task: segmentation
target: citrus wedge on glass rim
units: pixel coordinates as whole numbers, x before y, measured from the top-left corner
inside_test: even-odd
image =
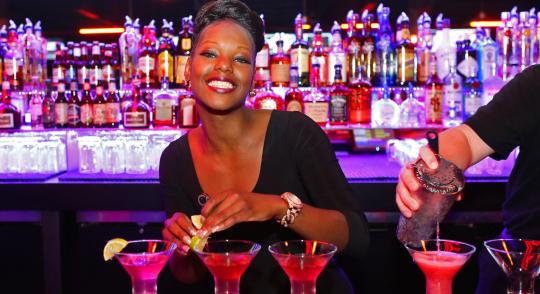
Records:
[[[197,230],[200,230],[203,224],[203,219],[202,215],[192,215],[191,218],[192,223]]]
[[[202,251],[204,248],[208,240],[208,238],[202,238],[198,236],[193,236],[192,238],[189,246],[191,250],[198,251]]]
[[[105,261],[107,261],[113,258],[115,254],[120,252],[126,247],[128,243],[129,242],[124,239],[120,238],[114,238],[116,239],[109,240],[106,244],[103,250],[103,257]]]

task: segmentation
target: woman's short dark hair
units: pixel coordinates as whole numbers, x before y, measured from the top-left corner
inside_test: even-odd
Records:
[[[261,50],[264,44],[264,25],[260,17],[244,3],[238,0],[217,0],[208,2],[202,6],[195,17],[194,36],[194,43],[197,43],[199,35],[207,26],[216,21],[228,19],[234,21],[248,31],[254,42],[255,46],[257,52]]]

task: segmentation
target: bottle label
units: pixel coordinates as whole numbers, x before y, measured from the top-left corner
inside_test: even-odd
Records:
[[[443,94],[441,90],[434,90],[428,88],[426,92],[426,96],[425,100],[427,111],[427,123],[440,123],[442,118],[442,94]]]
[[[108,102],[110,103],[106,103],[105,116],[106,123],[110,124],[117,123],[119,122],[120,106],[121,105],[117,102]]]
[[[436,51],[437,69],[437,74],[440,79],[444,79],[449,73],[451,64],[455,64],[456,56],[455,52],[455,48],[451,47],[441,47]]]
[[[328,114],[329,104],[326,102],[307,102],[305,103],[304,104],[304,113],[308,116],[314,121],[319,124],[325,124],[328,120]]]
[[[15,72],[16,64],[16,59],[14,58],[6,58],[4,61],[4,70],[7,76],[13,76]]]
[[[429,79],[431,66],[430,68],[430,52],[427,48],[419,53],[418,69],[417,78],[418,82],[424,83]]]
[[[360,89],[352,88],[350,97],[349,110],[349,122],[353,124],[364,123],[371,123],[371,90],[368,88]]]
[[[13,113],[0,113],[0,129],[14,128],[14,117]]]
[[[183,84],[185,81],[185,74],[184,76],[185,69],[189,56],[178,55],[175,57],[176,65],[176,72],[175,70],[176,82],[178,84]]]
[[[302,112],[302,106],[300,102],[296,100],[293,100],[289,101],[286,107],[286,110],[289,111],[295,111]]]
[[[93,121],[95,125],[102,125],[106,123],[106,113],[107,111],[106,104],[94,104],[93,107]]]
[[[56,66],[58,67],[54,67],[52,71],[52,81],[54,84],[58,83],[59,80],[64,79],[64,71],[62,67],[60,66]]]
[[[195,100],[192,98],[187,97],[181,100],[181,111],[182,119],[181,117],[182,126],[195,126],[196,122],[195,121]]]
[[[97,85],[98,80],[103,80],[103,73],[100,67],[99,66],[95,66],[95,67],[89,70],[88,75],[89,80],[91,85]]]
[[[270,69],[261,67],[256,69],[255,78],[256,81],[260,81],[264,82],[270,80]]]
[[[139,58],[138,67],[140,71],[146,75],[148,75],[149,72],[155,69],[155,61],[153,57],[149,56],[144,56]]]
[[[482,66],[482,79],[485,80],[493,76],[492,69],[492,68],[496,66],[497,58],[497,48],[493,45],[487,45],[482,48],[482,58],[481,62]]]
[[[300,48],[291,49],[291,65],[296,65],[298,68],[300,74],[307,73],[309,73],[309,53],[308,49],[302,47],[298,47]]]
[[[343,122],[347,121],[347,96],[343,95],[331,95],[330,98],[330,120],[333,121],[338,121]]]
[[[82,123],[85,124],[91,124],[93,120],[92,106],[93,105],[88,103],[86,104],[81,105],[80,110],[80,118]]]
[[[482,97],[477,95],[466,95],[465,98],[465,110],[468,117],[469,117],[475,114],[478,109],[482,106]]]
[[[102,69],[103,80],[110,83],[114,83],[115,81],[115,72],[113,67],[111,66],[113,65],[107,65]]]
[[[76,104],[70,103],[67,108],[68,118],[68,124],[72,125],[76,125],[80,123],[80,106]]]
[[[333,84],[335,80],[335,65],[337,64],[342,65],[342,81],[346,84],[347,72],[346,60],[346,56],[344,53],[340,52],[336,53],[331,52],[329,53],[328,68],[328,84]]]
[[[160,121],[171,121],[172,119],[172,101],[169,99],[156,99],[155,104],[155,114],[156,114],[154,119]]]
[[[398,48],[398,81],[402,82],[414,81],[415,65],[415,58],[413,50],[408,50],[405,48]]]
[[[460,113],[462,112],[462,89],[460,85],[456,82],[451,85],[445,85],[444,88],[444,104],[447,108],[451,108],[453,112]]]
[[[161,81],[163,77],[168,77],[166,78],[170,81],[168,82],[173,82],[174,78],[173,69],[174,71],[174,65],[173,56],[168,52],[170,51],[165,50],[158,55],[158,81],[162,82]]]
[[[478,64],[476,60],[472,57],[471,56],[467,56],[462,60],[457,67],[458,72],[462,75],[466,77],[477,76],[478,68]]]
[[[267,98],[260,101],[259,105],[259,109],[276,110],[277,108],[277,104],[275,100],[271,98]]]
[[[80,84],[84,84],[84,81],[89,78],[88,73],[88,69],[84,66],[77,70],[78,79],[78,83]]]
[[[290,69],[289,64],[281,63],[271,64],[271,71],[270,69],[271,78],[272,82],[281,82],[288,83],[290,80]]]
[[[67,124],[68,120],[68,104],[66,103],[56,103],[54,107],[55,115],[55,123],[59,125],[63,125]]]
[[[184,51],[190,51],[192,48],[192,42],[191,38],[182,38],[181,41],[181,49]]]
[[[262,67],[267,68],[269,65],[269,49],[268,47],[264,47],[257,53],[256,58],[256,67]]]
[[[147,125],[147,113],[145,112],[125,112],[123,118],[125,128],[126,127],[146,127]]]

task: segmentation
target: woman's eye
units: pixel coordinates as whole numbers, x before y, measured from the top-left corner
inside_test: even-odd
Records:
[[[234,59],[236,60],[236,61],[241,63],[250,64],[251,64],[250,60],[246,58],[242,57],[238,57]]]
[[[206,51],[204,51],[200,54],[205,57],[212,58],[216,56],[217,55],[212,52]]]

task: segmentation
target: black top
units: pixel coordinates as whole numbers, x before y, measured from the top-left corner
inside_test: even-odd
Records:
[[[340,254],[352,257],[360,257],[366,252],[369,240],[368,226],[361,209],[353,198],[351,189],[340,167],[328,138],[318,125],[302,113],[273,111],[271,115],[265,138],[259,177],[253,192],[279,195],[288,191],[298,196],[304,203],[322,208],[339,210],[345,215],[349,226],[349,241],[347,247]],[[271,220],[264,222],[250,222],[238,224],[227,230],[213,235],[213,239],[238,239],[251,240],[261,244],[262,248],[242,278],[241,293],[288,293],[290,287],[287,277],[268,251],[268,246],[276,241],[301,239],[301,236]],[[171,143],[163,152],[160,164],[160,182],[166,194],[168,216],[179,210],[189,216],[201,213],[201,207],[196,198],[202,192],[193,163],[187,135]],[[317,293],[353,293],[347,278],[332,260],[318,278]],[[213,288],[211,282],[207,286],[211,294]]]
[[[503,216],[504,226],[513,237],[540,239],[540,176],[540,65],[535,65],[528,68],[509,82],[496,94],[491,102],[478,110],[476,114],[465,122],[496,152],[491,156],[496,159],[502,159],[507,158],[514,148],[519,146],[520,150],[508,182],[505,200],[503,206]]]

